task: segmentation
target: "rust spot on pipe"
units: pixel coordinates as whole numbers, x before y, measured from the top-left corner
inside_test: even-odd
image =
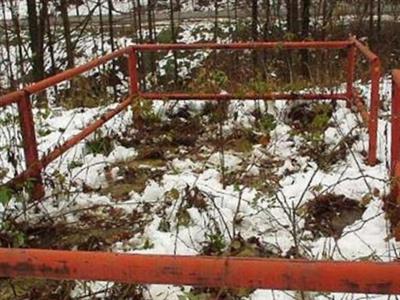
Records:
[[[393,283],[391,282],[382,282],[380,283],[376,283],[367,285],[367,288],[371,290],[377,290],[379,294],[389,294],[392,288]]]
[[[357,110],[360,114],[362,118],[363,124],[367,127],[368,127],[369,121],[369,114],[367,109],[362,98],[358,92],[358,91],[354,89],[353,92],[352,104],[354,104]]]
[[[42,273],[53,274],[58,276],[63,275],[69,275],[70,272],[65,263],[60,267],[51,267],[44,263],[38,265],[30,260],[30,261],[15,263],[17,264],[4,263],[0,263],[0,272],[3,276],[7,277],[11,277],[13,273],[17,272],[23,276],[34,276]]]
[[[356,291],[360,289],[360,287],[358,283],[348,280],[343,280],[343,285],[347,287],[349,291]]]

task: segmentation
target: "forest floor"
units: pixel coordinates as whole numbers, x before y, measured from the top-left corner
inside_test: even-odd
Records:
[[[46,200],[30,207],[17,196],[2,207],[3,222],[11,229],[1,237],[3,245],[59,249],[101,250],[131,253],[246,256],[352,260],[366,259],[384,261],[396,259],[398,247],[391,235],[382,207],[382,199],[389,189],[387,136],[390,132],[386,110],[390,93],[389,80],[383,80],[384,103],[379,122],[379,164],[373,167],[365,165],[368,137],[366,129],[361,126],[360,117],[340,103],[323,102],[314,104],[289,105],[282,100],[267,108],[260,101],[232,101],[227,105],[199,102],[169,102],[155,101],[143,109],[144,127],[139,131],[132,125],[132,110],[119,115],[86,141],[82,142],[48,168],[46,180],[48,187]],[[71,297],[95,295],[106,298],[122,290],[131,294],[133,289],[142,297],[153,299],[208,299],[222,292],[211,289],[203,290],[168,286],[122,287],[99,282],[63,284],[28,283],[19,281],[4,281],[0,290],[6,293],[0,298],[22,298],[33,293],[42,299],[69,289]],[[54,110],[44,118],[40,117],[40,149],[44,152],[74,134],[111,106],[91,109]],[[221,293],[229,299],[268,299],[297,297],[295,292],[251,291],[227,291]],[[330,295],[314,293],[309,296],[316,299],[329,299]],[[14,296],[8,287],[14,286]]]
[[[397,259],[399,250],[384,215],[382,198],[389,193],[390,183],[388,172],[390,141],[390,78],[384,77],[381,84],[382,101],[379,113],[378,144],[378,164],[372,167],[365,163],[368,147],[368,135],[359,115],[340,102],[323,101],[315,103],[276,101],[267,105],[261,101],[232,101],[222,104],[201,101],[137,102],[49,166],[45,174],[46,196],[43,202],[30,204],[23,193],[6,197],[1,193],[0,213],[2,218],[0,236],[1,246],[121,252],[128,253],[204,255],[388,261]],[[157,285],[138,286],[96,282],[60,282],[40,280],[5,280],[0,281],[0,299],[213,299],[217,296],[222,299],[366,299],[366,295],[354,295],[256,290],[225,290]],[[40,152],[44,153],[75,134],[116,104],[105,104],[90,108],[70,108],[53,105],[45,109],[35,108],[34,113]],[[23,161],[18,128],[17,109],[11,107],[1,110],[0,161],[0,179],[5,181],[22,169]],[[186,76],[209,56],[197,53],[181,59],[180,77]],[[191,42],[209,38],[212,34],[211,26],[206,26],[195,35],[190,25],[181,31],[180,41]],[[142,129],[132,122],[137,103],[141,103]],[[161,75],[168,71],[172,55],[168,53],[159,63]],[[358,86],[369,105],[369,84],[357,81]],[[82,61],[93,54],[91,47],[82,47]],[[371,296],[367,299],[387,299],[387,296]],[[129,43],[131,39],[121,38],[120,44]]]

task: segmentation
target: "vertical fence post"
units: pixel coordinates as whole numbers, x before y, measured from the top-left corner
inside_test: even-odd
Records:
[[[351,102],[353,99],[353,84],[355,75],[356,57],[356,53],[357,49],[354,43],[349,46],[347,60],[348,65],[347,66],[347,87],[346,92],[348,100],[347,103],[347,108],[351,107]]]
[[[396,166],[400,161],[400,70],[393,71],[392,88],[392,104],[391,111],[392,109],[391,116],[391,175],[394,176]]]
[[[378,120],[378,116],[380,101],[380,86],[381,66],[379,58],[375,58],[371,63],[371,99],[370,106],[369,131],[369,141],[368,164],[371,165],[375,165],[377,162],[377,140]]]
[[[137,66],[137,51],[133,46],[129,52],[128,60],[129,78],[130,85],[129,86],[129,93],[132,99],[132,119],[134,128],[141,129],[143,126],[143,121],[141,117],[140,110],[140,103],[137,98],[139,95],[138,71]]]
[[[39,160],[35,130],[34,122],[33,118],[32,107],[30,99],[30,94],[26,91],[24,95],[18,102],[18,107],[21,130],[22,134],[23,144],[26,166],[27,169],[32,169],[33,175],[28,179],[33,180],[33,185],[31,188],[31,196],[32,200],[37,200],[41,199],[44,195],[44,190],[43,183],[41,175],[41,170],[39,164]]]
[[[397,208],[400,203],[400,70],[395,70],[397,71],[393,71],[392,88],[392,92],[391,133],[391,174],[392,178],[391,203],[393,207]],[[398,231],[395,239],[400,240]],[[397,225],[396,223],[391,225]]]
[[[399,241],[400,239],[399,222],[398,213],[400,212],[399,208],[400,202],[400,70],[395,70],[392,74],[392,94],[391,117],[391,163],[390,167],[391,175],[391,193],[390,202],[388,207],[392,210],[388,215],[393,217],[391,219],[391,224],[396,240]]]
[[[129,86],[130,95],[133,96],[138,95],[139,89],[138,84],[138,80],[137,61],[137,53],[135,49],[131,47],[128,58],[128,65],[130,81],[130,88]]]

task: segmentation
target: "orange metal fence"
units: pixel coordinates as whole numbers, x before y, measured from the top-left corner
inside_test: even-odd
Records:
[[[224,287],[229,288],[236,287],[287,290],[294,290],[390,294],[400,293],[400,264],[396,262],[387,263],[371,262],[306,261],[302,260],[249,258],[231,257],[211,257],[189,256],[121,254],[113,253],[95,252],[19,249],[0,249],[0,276],[5,277],[31,277],[57,279],[69,279],[113,281],[126,283],[187,285],[213,287]]]
[[[0,107],[14,103],[18,104],[26,161],[26,170],[8,184],[15,185],[33,178],[35,182],[32,197],[39,200],[44,194],[41,174],[49,163],[53,161],[127,107],[136,98],[153,99],[202,100],[261,99],[270,100],[283,99],[294,100],[298,99],[315,100],[327,99],[347,101],[348,105],[359,110],[369,130],[369,144],[368,163],[372,165],[376,163],[377,124],[379,103],[380,62],[378,57],[353,37],[347,41],[319,42],[272,42],[217,44],[165,44],[135,45],[125,48],[81,66],[28,86],[23,89],[0,98]],[[275,260],[256,258],[234,258],[134,255],[25,249],[0,249],[0,277],[18,277],[23,276],[62,279],[102,280],[139,283],[183,284],[201,286],[244,287],[291,290],[307,290],[374,293],[400,293],[400,264],[396,263],[301,261],[295,260]],[[235,95],[171,93],[143,93],[139,90],[137,64],[137,51],[159,51],[205,49],[227,49],[231,50],[254,49],[348,49],[347,84],[346,94],[302,94],[284,93]],[[121,56],[127,56],[129,72],[130,95],[116,107],[89,125],[79,133],[41,158],[38,154],[30,96]],[[357,50],[369,60],[371,67],[371,101],[369,111],[353,85]]]
[[[400,162],[400,70],[394,70],[392,74],[392,116],[391,121],[392,125],[391,136],[391,171],[392,175],[394,175],[398,166]]]
[[[400,218],[398,217],[400,212],[400,70],[394,70],[392,74],[392,89],[391,122],[391,168],[392,184],[390,197],[385,204],[390,218],[392,229],[397,240],[400,240]]]
[[[365,46],[352,37],[347,41],[315,41],[293,42],[263,42],[220,44],[201,43],[195,44],[153,44],[135,45],[121,49],[108,55],[98,58],[84,65],[66,71],[28,86],[22,90],[11,93],[0,98],[0,107],[14,103],[18,104],[26,164],[26,171],[19,175],[9,183],[13,186],[20,184],[29,178],[34,184],[32,195],[33,199],[40,199],[44,194],[44,190],[41,175],[46,166],[90,134],[115,115],[129,106],[132,96],[150,100],[160,99],[191,100],[219,100],[242,99],[255,100],[259,99],[270,100],[282,99],[291,100],[301,99],[306,100],[322,100],[327,99],[347,101],[349,106],[354,106],[361,114],[369,130],[369,140],[368,163],[373,166],[376,162],[377,132],[377,121],[379,100],[380,59]],[[320,94],[310,93],[306,94],[286,93],[257,94],[253,93],[242,95],[225,94],[167,93],[142,93],[139,89],[137,63],[137,52],[145,51],[194,50],[192,49],[224,49],[232,50],[255,49],[348,49],[347,88],[346,93],[338,94]],[[31,95],[39,93],[52,86],[75,77],[98,66],[122,56],[127,56],[128,60],[130,91],[130,97],[123,101],[114,109],[105,114],[102,118],[89,125],[78,134],[74,136],[41,159],[38,156],[38,152],[30,100]],[[356,56],[357,49],[370,61],[371,69],[371,101],[370,110],[368,111],[356,89],[353,88]]]
[[[369,138],[369,148],[368,163],[372,165],[376,164],[377,140],[378,114],[380,98],[380,87],[381,67],[381,63],[379,57],[368,49],[368,48],[353,37],[350,40],[354,42],[354,46],[369,60],[370,64],[371,89],[370,102],[370,110],[368,122]],[[359,109],[362,114],[365,114],[361,104],[361,107],[359,101],[360,98],[356,90],[353,90],[353,97],[349,99],[354,99],[355,103]]]

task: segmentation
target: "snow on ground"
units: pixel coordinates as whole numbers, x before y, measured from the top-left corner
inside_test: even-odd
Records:
[[[94,0],[90,1],[86,1],[82,4],[74,5],[69,5],[68,10],[69,17],[78,16],[86,16],[90,14],[96,16],[100,15],[100,9],[103,16],[108,15],[109,9],[107,1],[101,0]],[[214,8],[214,3],[200,3],[203,1],[191,0],[184,0],[180,2],[181,7],[180,12],[205,11],[212,11]],[[6,19],[11,19],[13,13],[22,19],[28,16],[26,1],[18,0],[10,7],[13,9],[7,9],[5,13]],[[121,14],[129,17],[133,10],[132,0],[120,0],[118,1],[113,1],[113,12],[115,16]],[[160,0],[156,3],[158,12],[165,11],[170,7],[170,3],[166,0]],[[49,5],[50,15],[55,17],[59,13],[54,5],[50,1]],[[219,4],[219,9],[227,7],[233,7],[234,1],[232,0],[231,1]],[[148,3],[148,0],[141,0],[139,1],[135,1],[135,9],[139,2],[145,9]]]
[[[115,179],[119,177],[117,163],[129,162],[138,156],[137,149],[116,144],[109,155],[88,153],[85,140],[80,143],[61,158],[49,166],[47,173],[50,177],[57,173],[62,175],[67,182],[72,182],[69,191],[75,196],[55,195],[53,189],[47,188],[48,199],[44,202],[41,212],[30,212],[24,217],[30,220],[39,220],[43,212],[53,216],[73,210],[99,205],[108,205],[120,208],[127,212],[134,210],[145,212],[144,207],[151,206],[150,221],[144,225],[140,233],[134,234],[132,238],[115,242],[111,247],[112,251],[130,253],[195,255],[203,252],[206,243],[210,242],[211,237],[220,239],[226,246],[239,234],[244,239],[255,237],[262,246],[277,254],[290,256],[296,238],[301,256],[311,259],[357,260],[366,258],[383,261],[389,261],[395,258],[399,247],[389,235],[387,221],[382,210],[382,198],[389,190],[389,181],[387,168],[390,130],[386,112],[381,111],[379,123],[379,164],[372,167],[365,164],[362,152],[367,149],[368,139],[366,129],[359,126],[360,117],[345,107],[345,103],[339,103],[324,134],[326,143],[334,146],[344,136],[352,132],[362,137],[353,144],[345,160],[336,162],[329,172],[322,171],[313,160],[298,151],[304,140],[300,137],[292,135],[290,126],[279,120],[268,144],[255,144],[250,153],[245,154],[229,151],[225,153],[213,152],[203,147],[211,155],[199,162],[184,156],[185,152],[167,163],[159,180],[149,179],[143,192],[131,192],[125,201],[116,201],[111,196],[98,193],[96,189],[107,187],[110,183],[105,170],[106,165],[116,166],[110,174]],[[313,239],[310,232],[304,229],[304,219],[300,212],[306,203],[318,193],[344,194],[348,198],[362,200],[368,198],[366,209],[359,220],[346,227],[340,238],[324,237]],[[81,130],[90,121],[112,106],[95,109],[58,110],[47,115],[36,113],[37,123],[45,133],[39,137],[40,149],[42,153]],[[263,192],[254,187],[244,185],[240,176],[235,183],[224,187],[221,181],[222,176],[221,157],[224,161],[224,173],[234,173],[241,169],[241,176],[249,175],[258,176],[265,166],[265,162],[272,164],[271,159],[282,163],[269,166],[271,173],[282,175],[273,193]],[[238,109],[238,101],[230,104],[230,115],[239,114],[235,121],[231,117],[224,125],[225,133],[233,132],[239,124],[252,124],[253,116],[248,113],[254,109],[255,101],[248,101]],[[107,123],[100,131],[102,135],[122,133],[131,126],[132,112],[128,110]],[[150,285],[146,291],[148,299],[177,299],[183,292],[179,288],[161,285]],[[297,296],[295,292],[264,291],[258,290],[249,294],[248,299],[289,299]],[[351,299],[349,295],[309,294],[316,299]],[[284,115],[288,105],[283,101],[277,101],[274,108],[276,117]],[[390,94],[390,80],[384,79],[382,89],[384,101],[388,101]],[[193,199],[205,199],[206,203],[194,204],[181,210],[188,198]],[[21,203],[15,200],[1,210],[21,209]],[[160,111],[166,110],[164,102],[155,102],[154,109]],[[92,291],[104,289],[105,283],[92,283]],[[0,155],[3,162],[7,162],[7,154],[4,150]],[[82,192],[82,185],[89,186],[92,190],[88,192]],[[197,102],[191,106],[195,111],[202,105]],[[73,222],[76,218],[70,213],[68,221]],[[74,291],[76,295],[80,294],[79,284]],[[365,296],[351,295],[360,299]],[[92,135],[89,140],[94,139],[97,135]],[[364,87],[367,96],[368,89]]]

